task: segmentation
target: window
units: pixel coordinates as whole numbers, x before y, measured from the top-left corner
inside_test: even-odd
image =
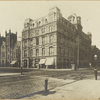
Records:
[[[47,23],[47,19],[45,19],[45,23]]]
[[[2,65],[4,65],[4,60],[2,60]]]
[[[33,26],[34,28],[34,24],[33,22]]]
[[[41,33],[45,33],[45,28],[42,28],[41,31]]]
[[[61,55],[63,55],[63,49],[61,47]]]
[[[30,56],[34,55],[33,54],[33,50],[31,48],[30,52]]]
[[[59,47],[59,55],[61,55],[61,47]]]
[[[37,36],[36,41],[36,45],[39,45],[39,38]]]
[[[8,61],[9,59],[9,54],[8,56]]]
[[[40,20],[39,22],[39,26],[41,24]]]
[[[15,51],[14,53],[14,58],[16,58]]]
[[[31,47],[33,44],[33,40],[31,38],[30,43]]]
[[[45,48],[42,48],[42,55],[45,56]]]
[[[27,51],[25,49],[24,53],[24,57],[27,57]]]
[[[63,49],[63,56],[65,56],[65,49]]]
[[[45,37],[43,37],[42,40],[42,44],[45,44]]]
[[[9,53],[9,49],[8,47],[8,51]]]
[[[39,49],[36,49],[36,56],[39,56]]]
[[[50,41],[48,42],[52,43],[54,38],[54,36],[52,34],[49,38]]]
[[[4,49],[4,46],[2,46],[2,49]]]
[[[26,49],[27,45],[27,41],[24,41],[24,46]]]
[[[50,47],[49,50],[49,55],[54,55],[54,51],[53,47]]]
[[[39,30],[35,30],[35,35],[39,35]]]
[[[2,57],[5,57],[5,52],[2,52]]]

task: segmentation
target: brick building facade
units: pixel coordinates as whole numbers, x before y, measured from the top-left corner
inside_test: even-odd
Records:
[[[47,16],[40,18],[36,20],[28,19],[25,20],[24,24],[24,28],[22,32],[22,65],[25,67],[39,67],[39,63],[41,65],[47,66],[50,68],[69,68],[72,60],[77,66],[82,67],[87,66],[90,61],[91,49],[91,33],[86,34],[82,31],[81,18],[81,17],[74,14],[68,17],[68,19],[65,19],[62,15],[59,8],[55,7],[49,10],[49,14]]]

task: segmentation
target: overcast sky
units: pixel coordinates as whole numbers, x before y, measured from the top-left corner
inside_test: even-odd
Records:
[[[21,33],[23,29],[23,24],[25,19],[29,18],[33,19],[33,20],[44,16],[48,14],[50,8],[56,6],[60,9],[63,16],[63,17],[67,18],[70,14],[76,13],[79,16],[81,16],[81,21],[83,28],[83,30],[85,33],[90,32],[92,33],[92,44],[97,46],[100,50],[100,1],[0,1],[0,32],[3,37],[5,33],[5,30],[9,31],[10,28],[12,32],[18,32],[18,36],[21,36]]]

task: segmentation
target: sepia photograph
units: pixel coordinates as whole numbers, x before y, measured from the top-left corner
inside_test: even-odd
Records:
[[[81,99],[85,100],[96,99],[100,99],[100,40],[100,1],[0,1],[0,99],[59,99],[77,99],[77,100]]]

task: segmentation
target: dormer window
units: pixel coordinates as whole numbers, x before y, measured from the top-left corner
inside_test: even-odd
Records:
[[[33,26],[34,28],[34,24],[33,22]]]
[[[41,24],[40,20],[39,22],[39,26]]]
[[[45,23],[47,23],[47,19],[45,19]]]
[[[70,23],[70,27],[71,29],[71,25]]]
[[[2,46],[2,49],[4,49],[4,46]]]

